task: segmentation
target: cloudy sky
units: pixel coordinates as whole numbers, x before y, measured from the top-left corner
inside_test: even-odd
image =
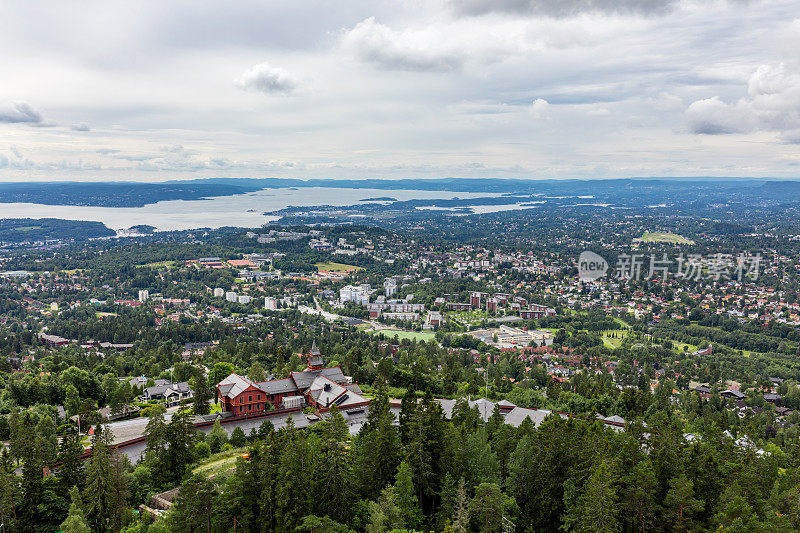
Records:
[[[800,176],[800,8],[796,0],[400,0],[271,2],[257,1],[115,1],[83,2],[10,0],[3,3],[0,40],[0,180],[163,180],[219,176],[388,178],[461,176],[468,177],[579,178],[646,176]]]

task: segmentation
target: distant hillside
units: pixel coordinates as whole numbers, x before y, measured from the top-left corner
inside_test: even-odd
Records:
[[[100,182],[96,183],[78,182],[55,183],[51,182],[32,183],[0,183],[0,203],[20,202],[53,205],[89,206],[112,207],[139,207],[165,200],[195,200],[208,197],[240,194],[260,189],[262,187],[206,182],[164,183]]]
[[[117,233],[100,222],[53,219],[29,219],[0,219],[0,242],[11,243],[31,242],[56,239],[65,240],[69,239],[82,240],[90,238],[113,236]]]
[[[608,179],[599,180],[555,179],[546,180],[458,178],[385,180],[381,179],[310,179],[306,180],[281,178],[211,178],[157,183],[115,182],[46,182],[0,183],[0,203],[23,202],[51,205],[118,207],[139,207],[165,200],[195,200],[210,197],[229,196],[266,189],[287,188],[299,189],[317,187],[359,189],[440,191],[444,193],[493,193],[505,196],[521,196],[530,195],[558,197],[575,197],[630,207],[653,205],[669,202],[699,202],[696,207],[746,199],[755,199],[771,202],[800,200],[800,182],[704,178],[690,179],[686,178]],[[388,201],[389,197],[381,197],[377,199]],[[510,202],[497,200],[498,204]]]

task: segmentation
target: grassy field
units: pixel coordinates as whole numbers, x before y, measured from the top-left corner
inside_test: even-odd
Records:
[[[602,337],[605,346],[609,348],[616,349],[620,347],[627,336],[629,330],[625,329],[620,330],[611,330],[603,332]],[[617,335],[617,338],[606,338],[605,333]]]
[[[107,312],[96,312],[96,316],[99,318],[101,318],[107,316],[111,316],[115,317],[119,315],[117,313]]]
[[[654,242],[678,244],[694,244],[694,242],[682,236],[668,232],[646,232],[638,239],[634,239],[634,241],[643,242]]]
[[[339,272],[348,272],[360,270],[364,270],[362,267],[327,261],[329,262],[324,262],[314,264],[320,271]]]
[[[141,265],[137,265],[137,267],[142,268],[152,268],[157,269],[164,268],[168,268],[174,265],[176,261],[163,261],[150,263]]]
[[[419,332],[415,332],[391,330],[376,330],[368,333],[375,334],[382,333],[389,338],[394,338],[395,335],[401,340],[405,339],[421,341],[427,342],[428,340],[435,339],[435,334],[429,331]]]
[[[679,352],[684,352],[684,348],[687,348],[687,352],[691,353],[697,350],[697,346],[689,344],[676,341],[672,341],[674,349]]]
[[[236,448],[213,455],[204,461],[200,465],[193,469],[193,473],[203,473],[210,477],[233,470],[237,460],[242,454],[247,452],[247,447]]]

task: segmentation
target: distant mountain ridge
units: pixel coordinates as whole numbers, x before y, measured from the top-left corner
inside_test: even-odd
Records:
[[[155,183],[135,182],[20,182],[0,183],[0,203],[23,202],[50,205],[90,206],[101,207],[138,207],[166,200],[197,200],[210,197],[229,196],[266,189],[323,187],[334,188],[389,190],[409,190],[530,195],[535,194],[543,195],[590,196],[606,200],[634,199],[644,202],[656,202],[666,195],[698,194],[701,198],[711,193],[722,200],[746,197],[772,201],[789,201],[800,200],[800,181],[781,181],[764,179],[706,178],[633,178],[586,180],[570,179],[533,180],[496,178],[490,179],[468,178],[414,179],[385,180],[381,179],[310,179],[306,180],[287,178],[209,178]]]

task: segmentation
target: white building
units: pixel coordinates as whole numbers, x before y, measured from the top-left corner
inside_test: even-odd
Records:
[[[243,304],[249,304],[252,298],[248,295],[239,295],[238,298],[238,303]]]
[[[224,297],[225,295],[225,290],[222,288],[215,288],[213,291],[213,295],[216,297]]]
[[[144,302],[148,300],[149,296],[149,291],[147,290],[139,290],[138,295],[138,299],[140,302]]]
[[[236,293],[232,291],[228,291],[225,295],[227,301],[231,302],[235,302],[238,300],[237,295]]]
[[[397,281],[393,278],[387,278],[384,282],[384,287],[387,298],[393,296],[397,291]]]
[[[270,310],[276,310],[278,309],[277,304],[277,299],[273,297],[265,297],[264,302],[265,309]]]
[[[369,303],[369,298],[370,286],[367,284],[356,287],[351,285],[348,285],[340,289],[340,303],[353,302],[362,305]]]

